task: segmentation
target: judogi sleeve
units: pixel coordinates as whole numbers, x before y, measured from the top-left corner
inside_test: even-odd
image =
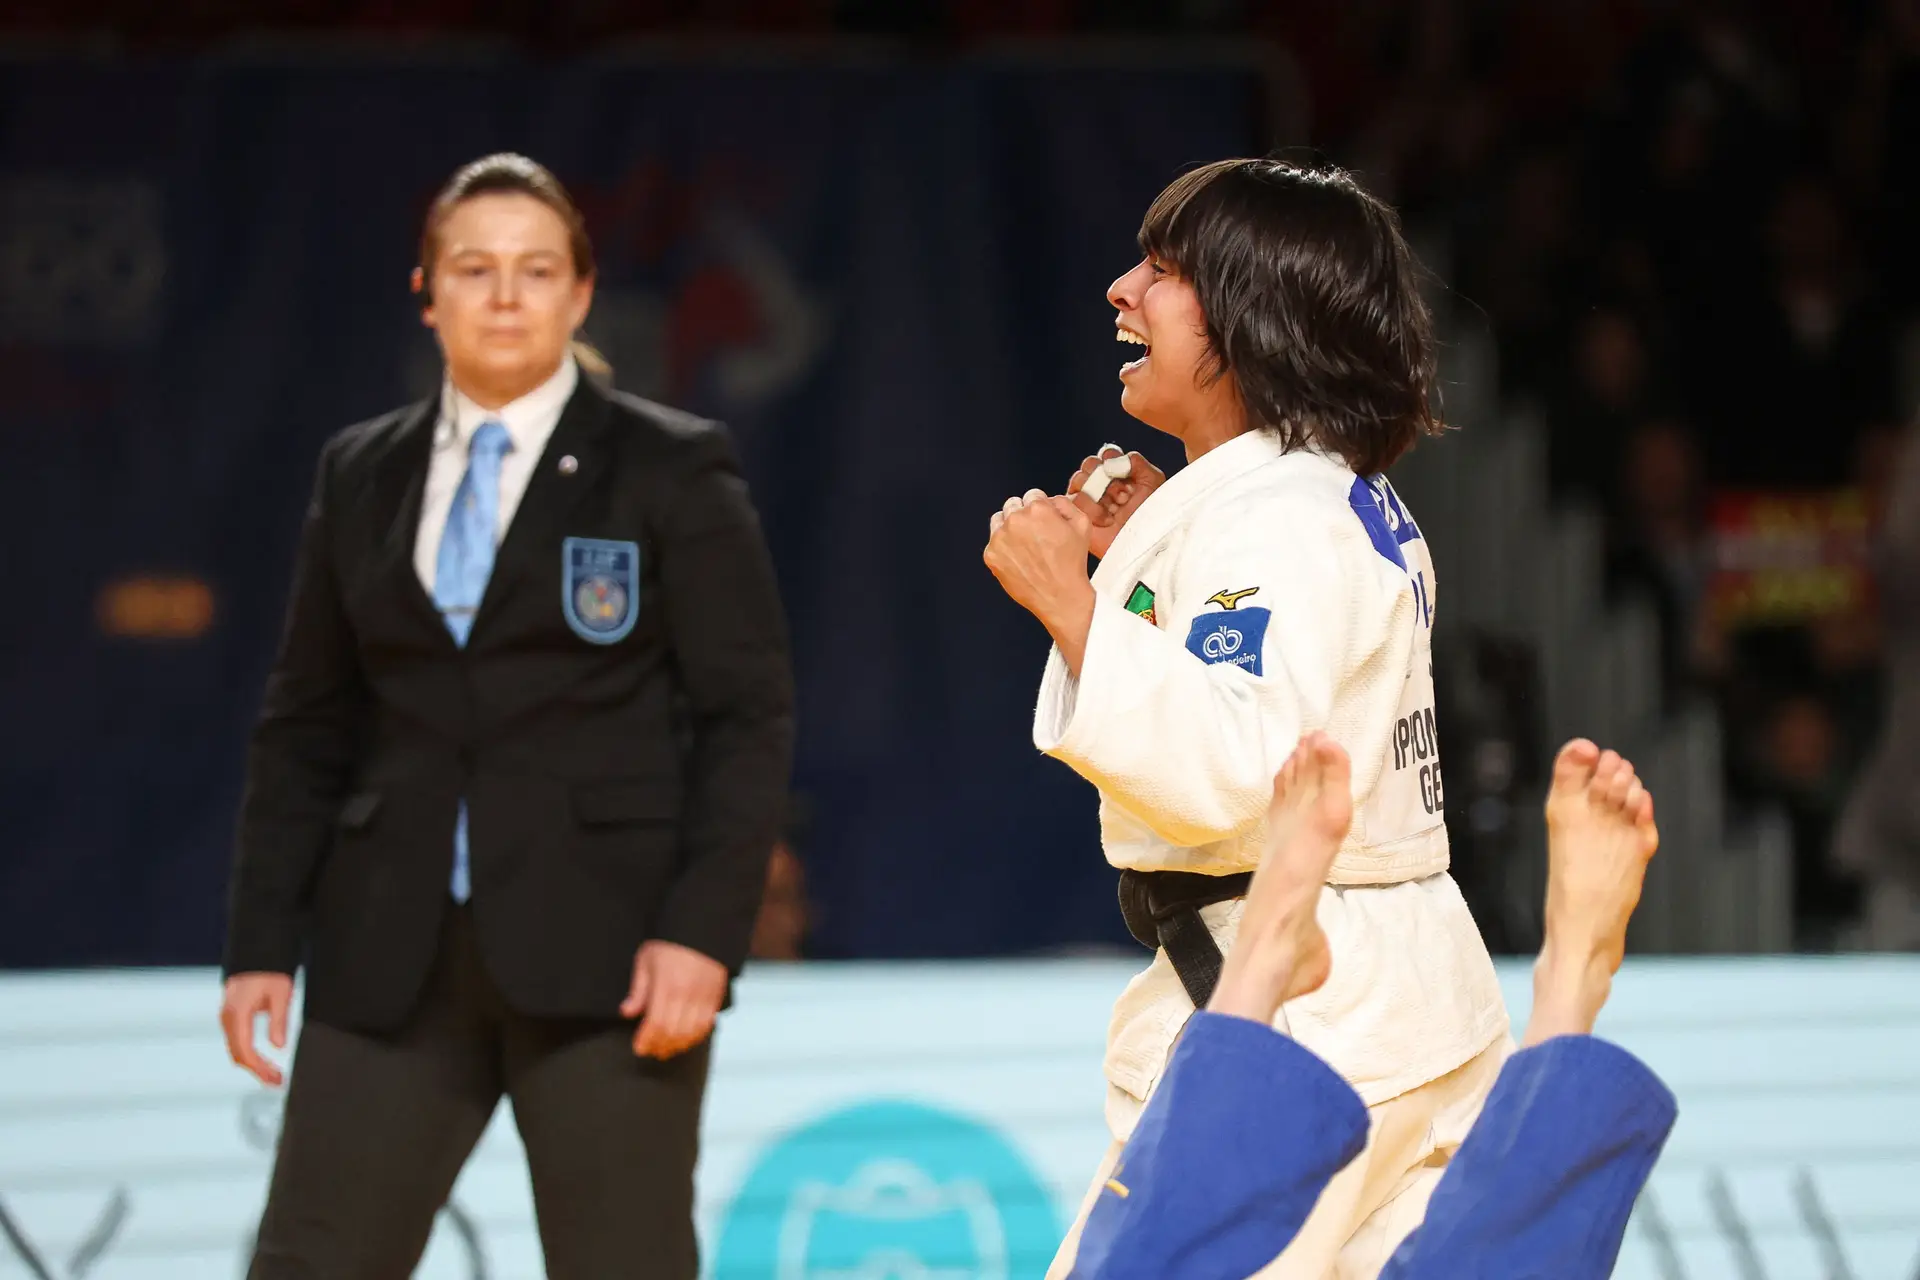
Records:
[[[1192,1015],[1155,1092],[1084,1227],[1072,1280],[1221,1280],[1253,1274],[1279,1254],[1299,1230],[1328,1181],[1363,1149],[1368,1131],[1367,1110],[1354,1090],[1312,1052],[1261,1023],[1203,1011]]]
[[[1476,1123],[1434,1190],[1423,1225],[1407,1238],[1383,1272],[1380,1280],[1439,1280],[1443,1277],[1536,1276],[1604,1280],[1613,1270],[1631,1211],[1676,1120],[1677,1108],[1672,1094],[1650,1069],[1622,1049],[1589,1036],[1565,1036],[1519,1052],[1508,1060]]]
[[[1052,654],[1034,724],[1035,746],[1070,765],[1164,840],[1188,848],[1232,837],[1263,815],[1271,801],[1273,778],[1306,727],[1328,726],[1336,689],[1346,674],[1414,625],[1411,597],[1382,587],[1377,578],[1345,567],[1327,525],[1280,510],[1240,503],[1196,520],[1174,570],[1174,587],[1183,600],[1206,600],[1182,632],[1162,630],[1111,600],[1097,604],[1078,681],[1073,680],[1057,650]],[[1394,670],[1387,702],[1397,695],[1404,672]]]

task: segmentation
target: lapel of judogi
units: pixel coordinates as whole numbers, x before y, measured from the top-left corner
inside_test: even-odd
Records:
[[[1269,433],[1253,429],[1217,447],[1174,474],[1139,507],[1128,520],[1092,576],[1099,598],[1125,597],[1140,579],[1141,570],[1170,534],[1191,518],[1195,510],[1211,491],[1284,454],[1278,439]]]

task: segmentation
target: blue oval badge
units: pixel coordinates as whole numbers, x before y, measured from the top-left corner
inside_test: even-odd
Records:
[[[569,537],[563,543],[562,605],[565,619],[576,634],[594,644],[613,644],[629,634],[637,619],[639,603],[639,546],[636,542]]]
[[[1021,1155],[998,1133],[975,1120],[914,1102],[886,1101],[859,1104],[824,1116],[784,1138],[764,1153],[725,1212],[710,1280],[827,1280],[834,1277],[936,1277],[943,1280],[1041,1280],[1062,1236],[1051,1197]]]

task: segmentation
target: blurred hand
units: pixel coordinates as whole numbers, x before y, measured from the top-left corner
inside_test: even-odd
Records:
[[[288,1019],[293,989],[292,975],[273,972],[248,972],[232,975],[225,983],[220,1018],[231,1060],[268,1086],[278,1086],[284,1082],[281,1070],[257,1052],[255,1045],[255,1021],[262,1012],[268,1017],[268,1037],[274,1048],[284,1050],[287,1044]]]
[[[671,942],[653,939],[642,944],[636,955],[630,992],[620,1009],[622,1017],[641,1019],[632,1043],[636,1056],[666,1060],[701,1044],[710,1035],[725,994],[728,975],[724,965],[699,951]]]
[[[1089,552],[1103,559],[1124,523],[1146,498],[1166,481],[1167,475],[1136,451],[1126,454],[1132,469],[1127,479],[1112,479],[1098,504],[1082,494],[1082,489],[1104,460],[1121,456],[1118,447],[1107,447],[1097,456],[1088,456],[1068,483],[1066,492],[1090,523]]]

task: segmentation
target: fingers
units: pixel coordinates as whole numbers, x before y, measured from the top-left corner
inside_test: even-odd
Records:
[[[266,1006],[269,1022],[269,1041],[275,1048],[285,1050],[287,1043],[288,1021],[291,992],[290,987],[284,989],[277,987],[267,993]]]
[[[678,1055],[702,1042],[710,1035],[727,987],[727,970],[720,963],[692,949],[657,940],[643,944],[636,961],[636,973],[645,973],[644,1016],[634,1033],[633,1050],[637,1056],[664,1059]],[[623,1009],[624,1014],[637,1004],[631,997]]]
[[[278,1067],[259,1053],[254,1042],[254,1021],[264,1004],[258,993],[251,994],[223,1008],[222,1019],[231,1060],[267,1086],[278,1086],[282,1081],[282,1074]]]
[[[697,1046],[707,1038],[713,1027],[712,1015],[702,1017],[697,1009],[680,1006],[671,1010],[653,1014],[643,1021],[635,1036],[634,1049],[636,1056],[665,1060],[679,1055]]]
[[[651,968],[647,953],[644,948],[636,954],[629,994],[620,1006],[620,1014],[626,1018],[640,1018],[647,1008],[652,986]]]
[[[697,993],[689,992],[658,1001],[636,1031],[634,1039],[635,1055],[663,1060],[680,1054],[704,1041],[712,1033],[718,1005]]]
[[[1069,495],[1078,494],[1091,477],[1094,471],[1100,467],[1101,459],[1092,454],[1083,459],[1078,469],[1070,479],[1065,492]]]
[[[1078,499],[1061,496],[1048,495],[1044,490],[1033,488],[1019,496],[1007,498],[1001,509],[990,517],[990,535],[999,532],[1009,518],[1032,508],[1051,509],[1065,518],[1071,519],[1075,513],[1085,515],[1079,504],[1086,501],[1083,497]]]
[[[1114,514],[1107,508],[1106,501],[1096,502],[1079,491],[1078,487],[1074,487],[1069,490],[1073,507],[1093,525],[1099,527],[1106,527],[1115,523]],[[1110,487],[1107,500],[1113,499],[1113,491]]]

